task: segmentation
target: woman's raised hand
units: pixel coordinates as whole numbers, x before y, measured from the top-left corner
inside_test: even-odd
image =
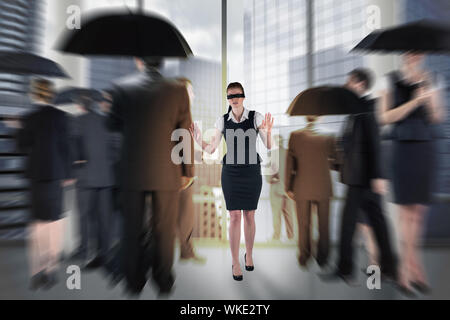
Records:
[[[271,132],[273,126],[274,120],[270,113],[266,113],[265,116],[264,120],[263,120],[261,125],[259,129],[264,130],[268,132]]]
[[[202,133],[200,129],[198,128],[197,124],[193,123],[192,123],[189,129],[191,135],[196,142],[201,146],[202,146]]]

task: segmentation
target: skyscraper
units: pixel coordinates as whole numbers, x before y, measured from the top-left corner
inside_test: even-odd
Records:
[[[25,235],[25,228],[28,216],[27,181],[23,178],[24,156],[16,151],[14,137],[14,131],[0,123],[0,239],[23,239]],[[39,0],[33,1],[18,0],[14,1],[0,1],[0,51],[23,51],[39,53],[42,36],[42,22],[43,1]],[[28,111],[30,103],[27,97],[29,82],[29,76],[24,76],[0,73],[0,117],[7,115],[19,115]]]

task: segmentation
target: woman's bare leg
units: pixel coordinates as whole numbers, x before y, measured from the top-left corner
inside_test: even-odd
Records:
[[[32,222],[29,227],[29,238],[28,243],[29,241],[28,250],[29,256],[30,272],[31,276],[36,274],[45,269],[44,261],[44,257],[42,256],[42,252],[46,252],[42,246],[43,244],[40,238],[42,233],[41,230],[41,222]]]
[[[408,289],[411,289],[409,282],[410,278],[410,264],[413,247],[413,242],[411,236],[411,225],[413,222],[413,217],[412,206],[399,205],[399,214],[400,222],[399,220],[400,232],[401,254],[401,259],[399,271],[399,284]]]
[[[412,236],[414,243],[413,254],[411,260],[411,269],[413,273],[413,280],[428,284],[426,274],[421,255],[421,246],[423,238],[425,216],[428,208],[422,205],[415,205],[414,210],[414,222],[412,225]]]
[[[230,224],[229,231],[230,247],[232,256],[233,274],[236,275],[242,275],[242,271],[240,267],[239,260],[239,251],[241,231],[241,210],[231,210],[230,213]]]
[[[255,210],[248,211],[244,210],[244,231],[246,250],[246,258],[245,265],[252,266],[253,266],[253,259],[252,254],[254,243],[256,228],[254,216],[255,216]]]
[[[65,219],[62,219],[49,223],[48,229],[50,230],[48,235],[50,238],[49,244],[50,254],[48,269],[48,271],[54,271],[58,268],[63,246],[63,232],[65,221]]]
[[[368,258],[368,264],[371,265],[378,265],[378,253],[376,243],[371,227],[366,224],[360,224],[359,228],[360,228],[362,234],[364,239],[364,244],[367,252]]]

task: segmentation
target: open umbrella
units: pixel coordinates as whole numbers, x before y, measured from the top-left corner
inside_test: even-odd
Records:
[[[28,52],[20,51],[0,51],[0,72],[5,73],[24,75],[33,75],[49,77],[65,78],[69,78],[66,72],[55,62],[46,58]]]
[[[292,116],[321,115],[339,115],[363,113],[369,111],[367,105],[362,103],[361,99],[351,91],[345,88],[341,87],[322,86],[305,90],[300,93],[296,97],[291,103],[287,111],[288,114]]]
[[[375,51],[385,53],[397,52],[401,53],[411,51],[426,53],[441,53],[450,54],[450,25],[430,20],[421,20],[390,28],[373,31],[356,45],[352,50],[370,51],[371,52]]]
[[[171,23],[164,18],[153,15],[129,13],[125,14],[115,14],[104,14],[87,19],[87,22],[83,24],[79,30],[72,30],[66,33],[58,48],[65,52],[86,55],[112,55],[146,57],[187,57],[193,53],[187,42],[177,28]]]
[[[97,90],[86,88],[68,87],[59,91],[55,97],[53,104],[60,105],[72,103],[84,97],[93,101],[97,101],[98,102],[103,100],[103,96],[101,92]]]

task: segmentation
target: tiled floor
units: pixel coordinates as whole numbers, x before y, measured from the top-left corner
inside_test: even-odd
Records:
[[[296,261],[296,247],[283,245],[256,247],[254,253],[255,269],[252,273],[244,271],[244,280],[240,282],[233,281],[231,275],[231,260],[228,247],[220,244],[215,246],[211,245],[197,245],[197,252],[207,258],[207,263],[203,265],[176,262],[174,267],[176,275],[175,290],[169,299],[289,299],[405,299],[391,285],[383,283],[381,290],[369,290],[366,285],[367,277],[359,270],[365,263],[366,259],[362,250],[358,256],[358,287],[350,287],[342,282],[324,283],[317,275],[319,268],[312,262],[308,272],[299,268]],[[48,291],[31,292],[28,288],[29,282],[27,274],[28,266],[24,245],[7,246],[3,244],[0,248],[0,299],[126,299],[122,292],[121,285],[111,289],[100,271],[81,274],[81,290],[69,290],[66,286],[66,281],[69,275],[65,273],[68,263],[65,264],[59,274],[60,281],[55,287]],[[450,248],[427,248],[424,253],[428,274],[434,291],[428,296],[418,296],[419,299],[450,299],[450,278],[449,274],[450,258]],[[154,287],[147,285],[140,299],[157,299]],[[242,257],[245,249],[241,249]],[[243,265],[243,256],[240,263]]]

